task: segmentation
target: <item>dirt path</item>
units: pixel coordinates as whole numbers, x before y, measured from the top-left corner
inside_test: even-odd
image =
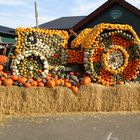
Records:
[[[30,118],[11,118],[2,126],[0,126],[0,140],[140,140],[140,114],[138,113],[119,114],[107,113],[97,113],[95,114],[80,114],[72,115],[50,116],[46,117]]]

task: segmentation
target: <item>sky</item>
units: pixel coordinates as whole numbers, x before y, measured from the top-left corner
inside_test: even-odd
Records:
[[[107,1],[108,0],[36,0],[37,2],[38,14],[39,18],[38,19],[40,24],[56,19],[61,17],[72,16],[84,16],[89,14],[95,10],[97,8]],[[35,0],[0,0],[0,25],[9,27],[13,28],[22,27],[32,27],[36,25],[35,19],[34,4]],[[125,0],[128,2],[140,9],[140,0]]]

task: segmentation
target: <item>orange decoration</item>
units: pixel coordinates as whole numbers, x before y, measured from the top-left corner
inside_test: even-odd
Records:
[[[70,82],[65,81],[64,84],[65,87],[70,88],[72,86]]]
[[[31,85],[28,81],[27,83],[24,84],[24,87],[28,87],[26,88],[31,87]]]
[[[140,65],[140,60],[132,60],[134,61],[130,61],[127,66],[124,70],[123,74],[122,74],[124,79],[127,80],[133,80],[137,78],[138,73],[138,69]]]
[[[102,53],[103,49],[104,48],[102,48],[97,45],[97,46],[94,51],[93,56],[91,59],[92,62],[98,62],[101,58]]]
[[[56,86],[60,86],[61,84],[61,80],[59,79],[55,79],[55,84]]]
[[[119,36],[111,35],[111,41],[113,45],[123,46],[121,47],[126,48],[132,45],[134,42],[130,41],[132,42],[126,40]]]
[[[32,81],[31,84],[33,86],[37,86],[37,81]]]
[[[114,84],[112,74],[108,72],[103,69],[101,69],[100,72],[100,76],[98,76],[98,82],[106,86],[113,85]]]
[[[3,55],[0,55],[0,64],[5,64],[7,60],[7,57]]]
[[[39,87],[44,87],[44,83],[42,82],[38,82],[37,85]]]
[[[27,80],[27,78],[23,76],[24,77],[19,77],[18,80],[19,83],[25,84]]]
[[[40,82],[43,80],[41,78],[36,78],[38,79],[35,81]]]
[[[10,78],[6,79],[4,79],[3,82],[4,87],[5,86],[9,86],[13,84],[13,80]]]
[[[55,80],[49,80],[46,84],[47,87],[51,88],[55,87]]]
[[[78,91],[78,87],[74,86],[70,86],[72,87],[70,88],[73,92],[74,93],[76,94]]]
[[[16,75],[12,75],[10,78],[14,81],[18,80],[18,76]]]
[[[67,63],[73,63],[82,64],[83,63],[83,59],[84,51],[82,50],[68,50],[68,58]]]
[[[85,77],[81,80],[80,84],[83,85],[87,85],[91,83],[91,78],[88,76],[83,76]]]

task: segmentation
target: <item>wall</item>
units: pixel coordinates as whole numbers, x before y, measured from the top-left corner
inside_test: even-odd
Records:
[[[95,21],[94,19],[88,24],[83,28],[92,27],[95,25],[103,22],[106,23],[117,23],[128,24],[132,26],[137,33],[140,38],[140,26],[139,28],[140,22],[140,17],[127,10],[127,9],[123,7],[118,4],[114,4],[113,6],[108,9],[103,13],[97,17],[96,17]],[[121,11],[122,15],[121,17],[117,16],[119,17],[115,19],[113,19],[111,15],[113,15],[110,13],[114,10],[117,10],[119,14],[119,11]]]

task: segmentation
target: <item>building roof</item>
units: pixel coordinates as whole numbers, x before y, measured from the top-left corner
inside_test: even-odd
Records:
[[[0,33],[5,34],[14,35],[16,34],[14,34],[15,30],[15,29],[3,26],[0,25]]]
[[[73,30],[76,31],[89,23],[94,19],[98,17],[97,16],[101,15],[102,13],[113,5],[115,4],[119,4],[121,6],[125,8],[134,14],[138,16],[140,16],[140,10],[135,7],[129,3],[124,0],[109,0],[106,2],[94,11],[79,22],[78,23],[74,25]]]
[[[109,0],[106,2],[90,14],[87,16],[79,16],[63,17],[59,18],[46,23],[42,24],[39,26],[40,28],[57,29],[74,29],[72,30],[76,31],[83,27],[89,23],[94,19],[98,17],[100,15],[106,10],[111,7],[111,6],[115,4],[119,4],[121,6],[125,8],[134,14],[138,16],[140,16],[140,10],[135,7],[129,3],[124,0]]]
[[[87,16],[72,16],[70,17],[62,17],[51,21],[40,25],[38,26],[41,28],[56,29],[70,29],[71,28]]]

